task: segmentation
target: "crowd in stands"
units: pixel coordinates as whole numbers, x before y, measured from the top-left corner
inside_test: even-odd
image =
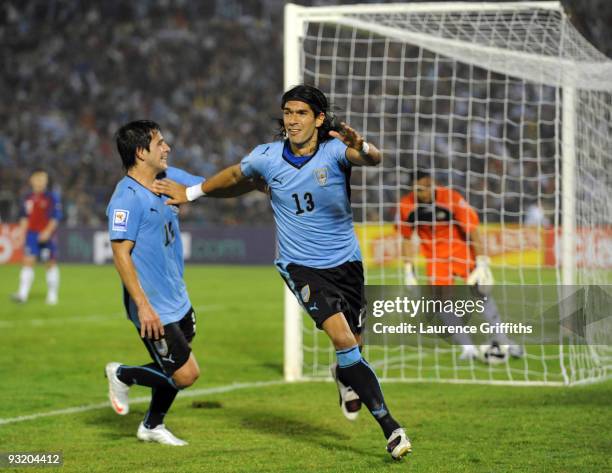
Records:
[[[0,219],[14,221],[18,215],[18,197],[27,191],[27,178],[33,169],[43,167],[49,171],[54,189],[62,194],[66,226],[104,226],[106,204],[123,171],[114,146],[113,134],[122,123],[144,117],[161,123],[166,140],[172,145],[171,164],[206,177],[227,165],[238,162],[256,144],[274,139],[283,85],[283,0],[222,0],[203,2],[184,0],[140,0],[136,2],[80,0],[10,1],[0,5],[0,60],[2,64],[0,112]],[[391,157],[382,170],[354,175],[354,202],[366,212],[355,219],[393,220],[393,203],[398,189],[406,190],[409,166],[436,165],[440,181],[464,190],[473,206],[486,210],[488,221],[519,221],[530,204],[546,205],[556,191],[554,175],[555,131],[554,89],[527,86],[497,77],[498,87],[511,87],[512,108],[496,102],[485,77],[473,88],[438,79],[435,92],[438,97],[456,96],[456,100],[422,100],[416,119],[413,101],[396,102],[395,114],[404,119],[396,138],[397,121],[376,116],[369,137],[385,128],[383,147]],[[184,217],[189,221],[222,224],[271,222],[267,195],[255,192],[247,197],[189,206]],[[466,73],[467,69],[447,71],[433,60],[418,73],[423,85],[429,88],[434,66],[439,77]],[[380,110],[380,102],[367,105],[370,111]],[[346,103],[337,96],[340,116]],[[405,78],[405,84],[415,82],[417,76]],[[359,202],[381,203],[363,206]],[[373,90],[370,103],[378,96]],[[385,96],[396,93],[392,87]]]

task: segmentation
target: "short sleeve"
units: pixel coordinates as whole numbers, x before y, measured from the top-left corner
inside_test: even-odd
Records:
[[[335,157],[339,164],[342,169],[347,169],[351,167],[352,163],[346,158],[346,153],[348,146],[339,139],[335,138],[329,141],[328,141],[326,146],[330,147],[329,150],[330,154]]]
[[[241,171],[244,176],[251,178],[261,177],[266,181],[267,168],[271,158],[265,153],[270,147],[270,145],[260,145],[253,149],[250,154],[243,158],[240,163]]]
[[[206,180],[204,177],[193,175],[179,168],[169,167],[166,171],[166,177],[174,181],[186,186],[193,186],[201,183]]]
[[[128,195],[127,192],[112,199],[108,207],[108,224],[110,240],[127,240],[136,241],[143,213],[142,206],[138,200],[136,194]]]

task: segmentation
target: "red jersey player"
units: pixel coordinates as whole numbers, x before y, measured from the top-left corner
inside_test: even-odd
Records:
[[[26,302],[34,279],[34,265],[37,259],[46,263],[47,269],[46,277],[48,290],[46,300],[47,304],[54,305],[58,303],[59,271],[56,261],[57,255],[57,245],[55,232],[62,215],[60,200],[54,193],[47,191],[48,179],[47,173],[42,170],[37,170],[30,176],[30,184],[33,191],[25,197],[22,208],[20,223],[20,238],[24,248],[23,266],[20,275],[18,292],[12,297],[15,302]]]

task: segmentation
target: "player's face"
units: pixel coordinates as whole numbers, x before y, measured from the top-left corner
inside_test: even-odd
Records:
[[[283,119],[284,127],[291,144],[299,148],[301,148],[309,144],[316,144],[317,140],[317,128],[322,125],[324,118],[323,112],[317,118],[309,105],[300,101],[287,101],[283,109]]]
[[[434,196],[434,185],[433,180],[429,177],[424,177],[417,180],[415,184],[414,191],[417,197],[417,202],[428,203],[432,203]]]
[[[160,131],[154,131],[151,136],[151,139],[148,151],[143,149],[140,156],[146,165],[149,166],[158,172],[164,171],[168,168],[167,159],[171,148],[165,141]]]
[[[46,172],[35,172],[30,178],[30,182],[33,192],[37,193],[41,193],[45,191],[47,187],[48,181],[48,176]]]

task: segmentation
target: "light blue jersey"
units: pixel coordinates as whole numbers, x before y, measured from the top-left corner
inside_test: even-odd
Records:
[[[283,269],[290,263],[315,268],[329,268],[338,266],[348,261],[361,261],[361,255],[358,242],[354,231],[349,197],[351,164],[346,157],[347,146],[337,139],[321,142],[317,151],[310,159],[292,156],[288,144],[286,149],[284,140],[258,146],[240,162],[242,173],[250,178],[260,177],[264,179],[271,190],[271,202],[277,229],[278,255],[276,264]]]
[[[177,168],[169,167],[166,171],[156,177],[161,178],[165,177],[189,187],[198,184],[202,183],[205,179],[199,176],[195,176]],[[176,241],[174,247],[176,260],[180,270],[181,277],[183,277],[184,269],[184,262],[182,241],[180,237],[180,229],[179,225],[178,212],[173,212],[173,218],[172,225],[175,230],[176,228]]]
[[[107,212],[110,240],[130,240],[135,242],[131,256],[137,272],[139,281],[150,303],[159,316],[163,325],[179,321],[187,312],[191,305],[183,278],[184,263],[178,216],[178,207],[165,205],[166,197],[156,195],[129,176],[125,176],[117,185],[107,208]],[[175,168],[168,168],[165,176],[185,185],[193,185],[204,180]],[[139,327],[139,323],[133,301],[129,300],[126,305],[131,320]]]

